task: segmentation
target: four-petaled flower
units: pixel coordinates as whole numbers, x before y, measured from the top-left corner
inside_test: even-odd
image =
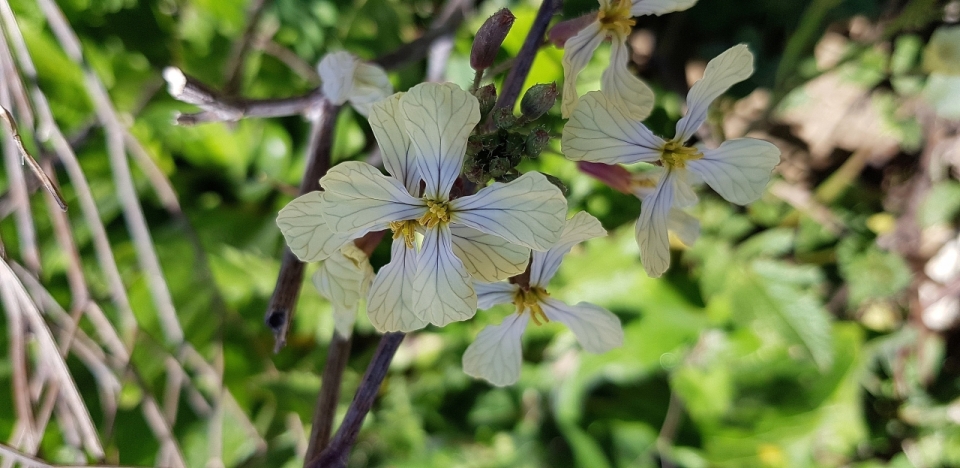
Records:
[[[636,236],[645,270],[650,276],[658,277],[669,267],[668,218],[672,208],[693,205],[697,198],[690,185],[701,179],[728,201],[743,205],[759,198],[780,158],[780,152],[775,145],[762,140],[747,138],[727,140],[714,150],[685,145],[705,120],[709,104],[733,85],[748,78],[753,73],[753,58],[748,48],[741,44],[730,49],[709,62],[702,77],[687,94],[687,113],[677,124],[674,139],[665,140],[655,135],[639,121],[611,103],[610,97],[598,92],[588,92],[563,129],[562,148],[565,156],[572,160],[598,162],[608,164],[645,162],[659,162],[665,170],[652,192],[644,198],[636,228]]]
[[[472,376],[482,378],[498,386],[511,385],[519,379],[522,359],[521,346],[521,335],[530,321],[538,325],[544,322],[555,321],[563,323],[571,329],[581,346],[589,352],[602,353],[621,345],[623,340],[623,333],[619,319],[606,309],[589,303],[582,302],[572,306],[550,297],[545,288],[557,271],[563,258],[574,245],[589,239],[607,235],[598,220],[585,212],[580,212],[566,222],[558,242],[545,252],[533,252],[530,268],[529,287],[523,287],[509,282],[491,283],[477,283],[476,288],[479,298],[479,308],[486,309],[498,304],[513,303],[516,307],[516,313],[509,316],[499,325],[485,327],[465,352],[462,359],[464,372]]]
[[[317,64],[317,71],[322,81],[321,86],[324,96],[336,105],[341,105],[349,101],[355,110],[363,116],[368,116],[372,104],[385,98],[393,93],[393,88],[385,71],[379,66],[364,62],[350,53],[343,51],[329,53]]]
[[[529,172],[509,183],[494,183],[469,196],[451,198],[451,190],[461,171],[468,137],[480,119],[479,105],[475,97],[453,84],[423,83],[396,98],[372,107],[371,123],[384,154],[385,166],[394,177],[386,177],[370,164],[350,161],[335,166],[319,181],[324,190],[321,212],[328,227],[340,236],[356,237],[372,230],[393,229],[395,239],[391,262],[379,272],[370,290],[368,304],[371,320],[380,331],[411,331],[431,323],[438,326],[472,317],[476,313],[477,299],[471,275],[488,280],[508,277],[519,272],[519,264],[508,260],[508,268],[499,268],[490,253],[514,259],[514,253],[504,254],[506,243],[490,243],[498,237],[509,243],[536,250],[548,249],[560,236],[566,211],[566,201],[561,192],[540,173]],[[457,247],[453,241],[455,230],[484,248]],[[425,183],[421,193],[411,182],[420,178]],[[419,251],[414,250],[417,234],[423,235]],[[398,164],[386,163],[388,157]]]
[[[579,74],[586,66],[601,42],[610,38],[612,47],[609,65],[601,76],[601,89],[611,97],[611,102],[623,106],[627,114],[641,121],[649,115],[654,103],[654,95],[647,85],[629,71],[627,67],[630,55],[627,40],[635,21],[633,17],[645,15],[660,15],[689,8],[695,4],[697,0],[599,0],[600,7],[594,20],[572,37],[565,42],[562,63],[564,71],[564,84],[561,110],[563,118],[569,118],[578,104],[576,81]]]

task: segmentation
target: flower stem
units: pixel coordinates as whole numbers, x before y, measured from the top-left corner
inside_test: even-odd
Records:
[[[313,460],[328,444],[333,428],[333,420],[336,413],[337,405],[339,399],[342,377],[349,358],[351,343],[351,337],[343,337],[335,331],[329,347],[325,366],[321,378],[321,385],[314,411],[310,438],[305,461]]]
[[[514,62],[503,84],[496,106],[500,108],[513,108],[522,91],[522,87],[528,75],[535,57],[544,39],[547,29],[552,18],[562,5],[562,0],[544,0],[540,7],[523,45]]]
[[[340,427],[327,447],[317,457],[304,464],[305,468],[341,468],[346,467],[351,447],[355,442],[364,419],[374,403],[380,387],[388,371],[390,363],[405,335],[401,332],[393,332],[384,334],[362,379],[361,383]]]

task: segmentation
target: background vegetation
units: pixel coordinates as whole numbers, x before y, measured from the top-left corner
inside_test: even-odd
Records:
[[[960,65],[960,3],[929,0],[702,0],[687,12],[639,19],[632,40],[635,66],[658,95],[648,127],[670,136],[689,85],[709,59],[735,43],[746,42],[756,56],[756,73],[714,106],[708,134],[715,141],[748,133],[778,143],[784,156],[766,196],[750,207],[738,209],[706,190],[696,210],[704,232],[692,249],[677,244],[670,272],[657,281],[644,275],[632,233],[640,202],[588,177],[559,155],[559,139],[525,169],[554,173],[568,186],[571,210],[588,210],[611,232],[570,255],[549,291],[563,300],[597,302],[618,314],[625,328],[625,345],[605,355],[584,354],[562,326],[531,327],[524,339],[524,372],[518,385],[498,389],[463,374],[459,358],[480,329],[510,313],[507,307],[479,313],[476,320],[410,334],[404,341],[351,457],[351,466],[441,467],[850,466],[960,466],[960,244],[957,221],[960,210]],[[168,96],[160,72],[170,64],[230,95],[256,98],[304,96],[319,84],[312,67],[328,51],[345,49],[367,59],[381,57],[444,22],[444,12],[466,12],[466,19],[449,38],[452,52],[438,61],[447,79],[467,87],[473,78],[467,59],[475,30],[496,9],[508,6],[518,18],[499,55],[504,64],[520,50],[539,1],[255,0],[3,0],[3,42],[0,46],[0,103],[13,112],[28,150],[57,178],[69,210],[62,216],[6,136],[0,229],[5,255],[0,275],[4,314],[0,336],[0,458],[14,465],[24,453],[58,464],[97,463],[150,466],[301,466],[332,325],[330,307],[309,284],[309,265],[286,347],[274,355],[272,334],[262,321],[278,275],[283,240],[274,222],[278,210],[294,197],[304,169],[310,125],[301,115],[176,127],[173,113],[197,110]],[[337,121],[333,160],[364,159],[376,147],[368,124],[350,109]],[[379,338],[361,313],[343,383],[340,411],[346,409]],[[546,45],[538,55],[526,85],[561,80],[561,50]],[[426,79],[425,59],[390,71],[396,89],[403,90]],[[598,89],[607,45],[581,77],[583,89]],[[567,0],[562,15],[568,19],[596,8],[594,0]],[[59,5],[76,44],[50,21]],[[375,267],[388,261],[385,244],[372,256]],[[563,127],[556,107],[552,131]],[[48,117],[35,89],[50,103]]]

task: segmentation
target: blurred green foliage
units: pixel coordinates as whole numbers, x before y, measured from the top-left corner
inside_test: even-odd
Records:
[[[750,208],[733,207],[705,190],[694,214],[702,220],[702,238],[691,248],[677,247],[669,274],[657,281],[644,276],[632,232],[640,201],[602,186],[560,156],[558,140],[538,159],[520,167],[556,175],[568,186],[571,211],[584,209],[598,217],[612,234],[573,251],[549,290],[564,301],[592,301],[617,313],[625,329],[625,346],[600,356],[581,352],[568,330],[554,324],[530,328],[524,338],[524,369],[518,385],[497,389],[463,374],[459,357],[480,330],[512,312],[503,307],[479,313],[474,320],[408,335],[351,456],[351,466],[438,467],[654,467],[665,458],[682,467],[960,466],[960,428],[957,424],[960,372],[943,363],[957,348],[955,328],[943,335],[928,330],[910,315],[918,265],[879,244],[871,220],[885,220],[884,186],[868,178],[847,178],[824,204],[843,226],[834,231],[770,193]],[[290,199],[303,171],[308,124],[298,117],[183,127],[171,125],[172,112],[192,109],[166,96],[159,71],[171,64],[219,88],[232,47],[247,26],[246,0],[66,0],[59,3],[84,45],[84,53],[137,136],[178,191],[184,217],[166,212],[141,173],[134,174],[161,262],[189,342],[211,361],[222,346],[223,385],[234,400],[219,421],[184,402],[176,412],[175,435],[190,466],[206,465],[211,424],[222,424],[224,466],[298,466],[333,326],[329,308],[309,283],[310,265],[287,346],[277,356],[262,317],[276,280],[283,241],[273,219]],[[846,50],[840,66],[847,81],[890,92],[878,106],[903,144],[899,158],[915,165],[923,144],[920,122],[897,109],[919,92],[956,94],[957,87],[927,78],[925,48],[938,21],[932,1],[824,0],[769,2],[703,0],[688,12],[638,20],[658,38],[656,61],[640,71],[657,93],[657,108],[646,124],[668,136],[681,113],[687,59],[706,60],[735,42],[747,42],[757,57],[755,75],[730,93],[738,98],[761,86],[786,107],[804,99],[800,86],[824,72],[814,65],[813,48],[827,30],[858,16],[871,24],[883,19],[885,48],[862,43]],[[78,359],[68,361],[108,449],[108,462],[153,466],[159,447],[139,411],[146,394],[163,395],[166,361],[178,352],[164,344],[148,288],[123,221],[103,142],[83,86],[81,69],[60,50],[34,1],[13,0],[13,6],[58,123],[72,139],[108,232],[142,332],[137,336],[131,366],[138,376],[126,376],[115,421],[105,417],[94,378]],[[442,4],[434,1],[273,0],[266,9],[260,29],[310,67],[327,51],[343,49],[373,59],[412,39],[435,18]],[[473,33],[488,14],[507,5],[518,18],[500,53],[502,61],[517,55],[539,2],[487,0],[456,34],[446,77],[466,88],[473,78],[467,62]],[[317,83],[255,46],[242,68],[243,97],[282,97],[305,94]],[[43,262],[42,281],[61,304],[71,303],[63,258],[39,193],[32,198]],[[921,226],[956,225],[960,208],[960,183],[949,177],[936,182],[917,214]],[[345,110],[337,124],[335,161],[363,158],[375,145],[368,125],[358,114]],[[379,337],[361,314],[342,391],[341,414],[350,400]],[[93,294],[113,320],[117,317],[79,209],[69,212]],[[0,439],[9,440],[15,425],[10,360],[0,362]],[[540,51],[524,87],[561,80],[561,50],[547,46]],[[66,463],[74,456],[54,424],[47,429],[39,454],[47,460]],[[422,62],[391,73],[396,89],[405,89],[423,79]],[[598,89],[606,45],[579,79],[582,89]],[[9,217],[0,222],[0,233],[10,258],[18,258],[17,233]],[[565,18],[595,9],[594,0],[564,1]],[[838,164],[811,169],[814,185],[831,176]],[[219,383],[187,375],[201,392],[216,393]],[[960,98],[937,99],[947,116]],[[69,206],[79,204],[72,185],[63,184]],[[372,258],[377,267],[387,260],[383,245]],[[554,109],[551,130],[558,134],[563,123]],[[0,333],[0,349],[9,347],[8,333]],[[904,4],[892,17],[887,4]]]

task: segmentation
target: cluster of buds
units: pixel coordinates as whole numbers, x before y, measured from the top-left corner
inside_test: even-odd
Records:
[[[521,174],[515,168],[524,158],[537,158],[550,141],[550,134],[544,126],[534,125],[535,121],[544,115],[555,103],[558,95],[556,83],[535,85],[526,92],[521,101],[521,116],[516,116],[509,108],[495,108],[496,90],[492,84],[480,88],[474,93],[480,102],[482,118],[491,120],[495,126],[492,132],[472,135],[469,140],[464,168],[464,176],[472,182],[482,186],[492,179],[499,182],[507,182],[516,178]]]

